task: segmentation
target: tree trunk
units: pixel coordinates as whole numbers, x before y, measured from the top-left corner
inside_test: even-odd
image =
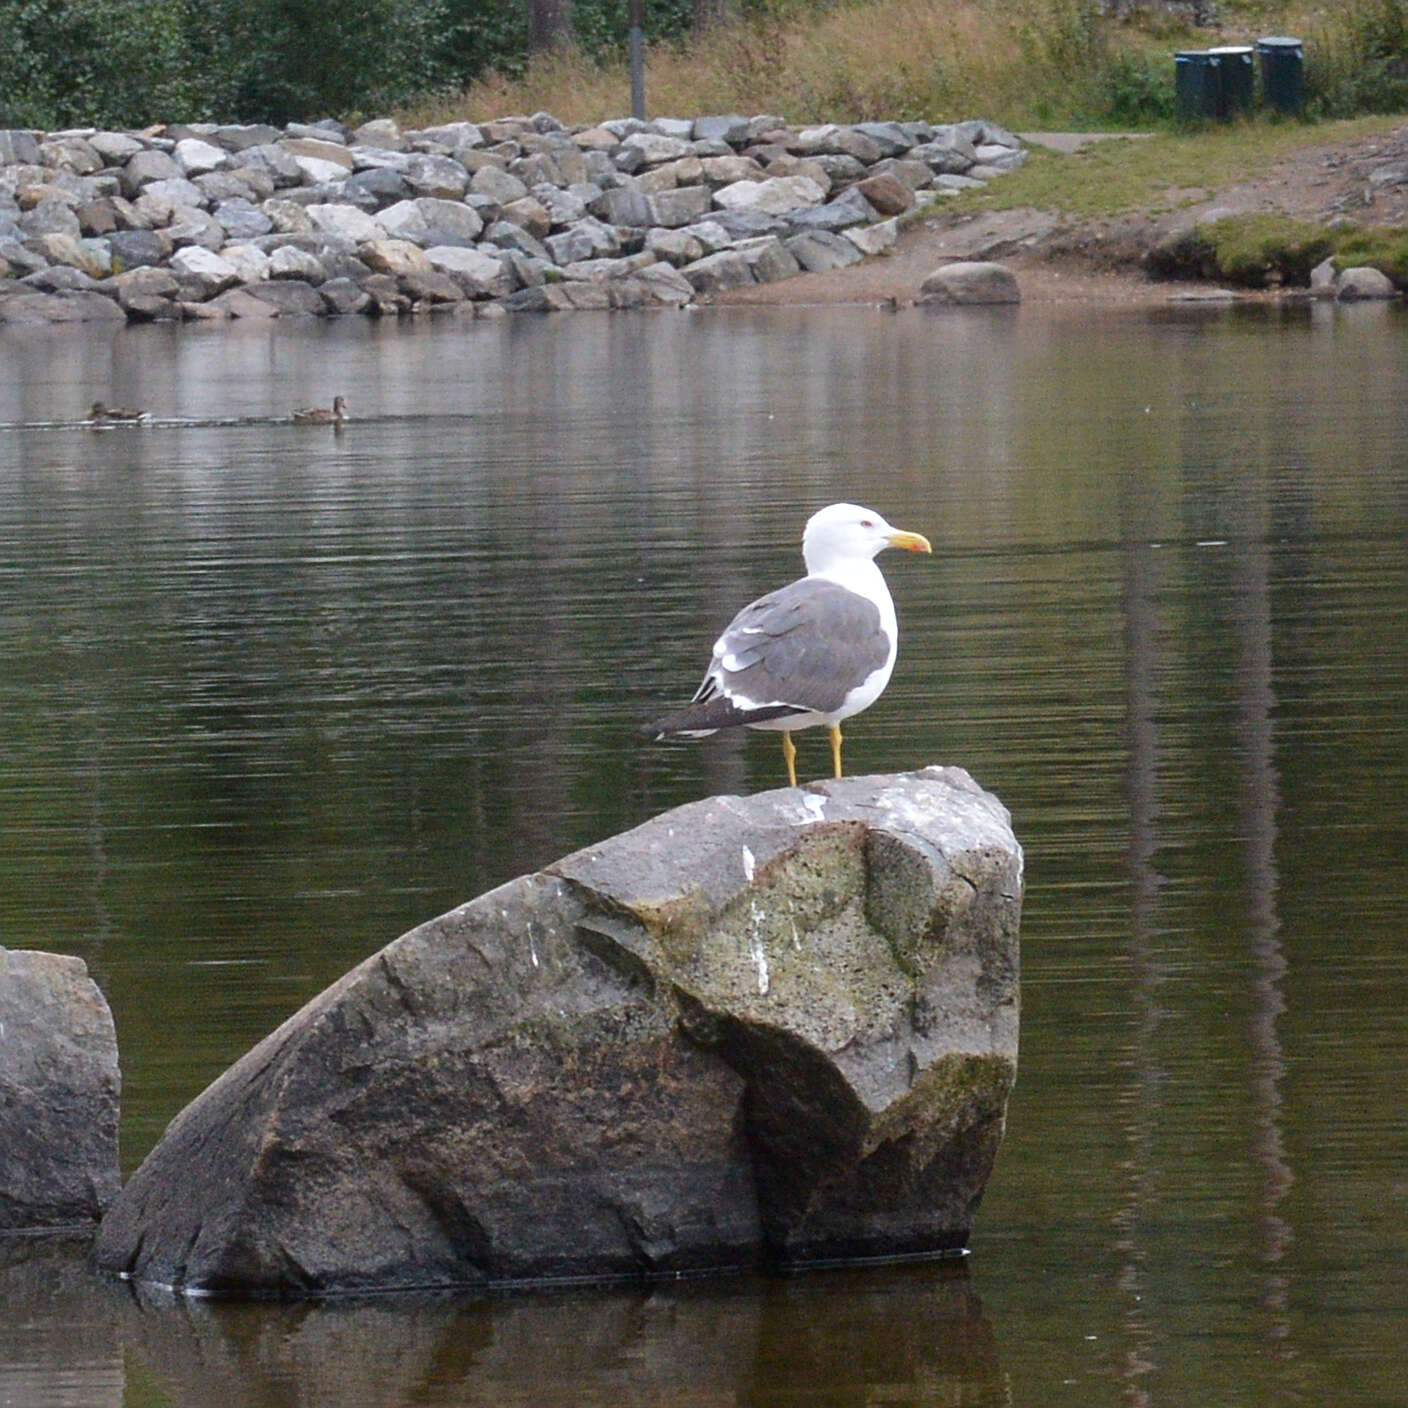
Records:
[[[529,45],[532,50],[567,47],[573,40],[572,17],[572,0],[527,0]]]

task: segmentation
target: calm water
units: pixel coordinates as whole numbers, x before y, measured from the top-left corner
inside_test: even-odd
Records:
[[[0,942],[82,955],[112,1002],[125,1064],[123,1167],[132,1169],[185,1101],[304,1000],[397,933],[507,878],[701,793],[774,787],[783,775],[773,736],[665,747],[639,743],[634,724],[692,691],[715,633],[739,603],[798,572],[800,524],[820,503],[851,497],[934,539],[933,560],[888,555],[903,644],[890,692],[847,732],[852,772],[960,762],[1009,805],[1028,854],[1022,1067],[1003,1147],[966,1263],[496,1301],[249,1306],[145,1300],[88,1280],[80,1244],[0,1241],[0,1405],[646,1404],[1385,1405],[1408,1403],[1408,1128],[1404,1091],[1408,879],[1408,318],[1401,309],[1315,309],[1079,318],[1035,309],[966,316],[837,309],[393,325],[36,331],[0,338]],[[96,432],[73,423],[96,397],[151,408],[153,426]],[[270,419],[338,391],[359,418],[342,433]],[[824,771],[825,738],[801,736],[804,770]]]

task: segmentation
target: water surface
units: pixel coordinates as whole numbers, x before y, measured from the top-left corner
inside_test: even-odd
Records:
[[[882,558],[900,611],[902,652],[890,691],[846,732],[851,772],[957,762],[1004,800],[1027,852],[1022,1067],[1004,1143],[966,1263],[519,1299],[279,1307],[172,1303],[97,1286],[67,1244],[0,1244],[0,1404],[393,1404],[542,1403],[1389,1404],[1402,1401],[1401,1348],[1408,1335],[1408,1149],[1403,1110],[1408,753],[1408,316],[1389,307],[1085,317],[1033,309],[932,314],[847,308],[444,322],[35,331],[0,336],[0,942],[83,956],[113,1005],[124,1062],[123,1166],[130,1172],[188,1098],[323,986],[398,933],[509,877],[700,794],[775,787],[784,777],[775,736],[652,747],[634,725],[692,692],[718,629],[742,602],[798,572],[800,524],[821,503],[854,498],[934,540],[935,558]],[[94,398],[152,409],[153,425],[93,432],[78,421]],[[358,419],[340,432],[281,419],[340,391]],[[825,737],[799,735],[802,771],[825,770]]]

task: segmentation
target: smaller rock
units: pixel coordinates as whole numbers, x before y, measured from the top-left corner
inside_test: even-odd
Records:
[[[352,144],[357,145],[384,149],[395,152],[405,151],[405,142],[398,125],[392,119],[376,119],[363,124],[351,134]]]
[[[694,223],[709,212],[713,199],[709,187],[701,185],[679,187],[647,196],[646,203],[651,225],[666,228],[679,228]]]
[[[620,239],[613,228],[596,219],[589,217],[559,234],[550,236],[544,243],[551,258],[560,265],[591,259],[614,256],[621,251]]]
[[[980,261],[958,261],[939,267],[921,283],[919,302],[942,304],[1007,304],[1020,302],[1020,292],[1015,278],[1005,266],[994,262]]]
[[[176,143],[172,156],[184,175],[191,177],[215,171],[229,165],[229,154],[222,148],[195,138],[188,138]]]
[[[0,948],[0,1229],[30,1228],[96,1221],[121,1189],[117,1154],[119,1075],[116,1039],[109,1007],[80,959],[52,954]],[[117,305],[97,294],[79,295],[100,301],[121,318]],[[17,300],[0,300],[0,309]]]
[[[756,239],[744,241],[735,246],[734,252],[743,258],[752,272],[754,281],[758,283],[768,283],[792,277],[802,272],[800,264],[780,240],[774,236],[767,236]]]
[[[267,172],[272,179],[276,188],[296,187],[304,182],[304,174],[295,156],[278,142],[249,146],[238,153],[237,170],[251,167]]]
[[[844,231],[844,238],[852,242],[862,255],[872,256],[892,248],[897,241],[898,228],[896,219],[890,219],[873,225],[851,227]]]
[[[1338,301],[1379,300],[1391,299],[1397,297],[1397,290],[1392,280],[1378,269],[1371,266],[1361,266],[1342,270],[1335,283],[1335,296]]]
[[[589,208],[594,216],[614,226],[635,227],[645,227],[652,223],[648,196],[633,186],[623,186],[604,191],[600,197],[590,203]]]
[[[747,139],[749,127],[749,118],[733,114],[703,116],[695,119],[692,125],[692,137],[696,140],[725,142],[735,147]]]
[[[826,190],[808,177],[801,176],[767,178],[762,181],[737,181],[714,192],[713,201],[725,210],[749,210],[767,214],[780,215],[819,206],[826,198]]]
[[[692,302],[694,298],[694,288],[688,279],[678,270],[668,263],[656,262],[637,271],[632,277],[632,281],[644,288],[653,302],[668,306],[679,307]]]
[[[627,136],[622,144],[622,154],[636,153],[642,165],[652,165],[676,160],[691,154],[690,142],[682,137],[665,135],[657,132],[641,131]],[[619,156],[617,164],[622,164]]]
[[[192,245],[177,250],[171,257],[170,267],[184,286],[194,286],[200,296],[208,298],[240,282],[238,272],[230,263],[218,254],[198,245]]]
[[[384,237],[385,231],[370,215],[352,206],[336,204],[315,204],[307,207],[305,211],[316,229],[359,245]]]
[[[152,181],[179,177],[183,174],[180,165],[169,155],[160,151],[145,148],[138,151],[128,160],[121,173],[120,179],[122,193],[130,199],[140,194],[143,187]]]
[[[869,203],[883,216],[896,216],[911,208],[915,204],[912,190],[896,176],[890,173],[873,174],[858,183],[857,188]]]
[[[258,207],[247,200],[235,198],[221,202],[212,213],[214,219],[221,227],[230,240],[243,241],[268,233],[274,229],[272,220]]]
[[[280,316],[326,316],[327,305],[318,292],[309,284],[293,278],[274,282],[253,283],[244,287],[243,292],[278,310]]]
[[[502,297],[514,292],[514,280],[503,261],[479,250],[448,246],[427,248],[424,255],[432,268],[451,277],[471,297]]]
[[[1325,298],[1334,297],[1337,272],[1333,257],[1325,259],[1310,271],[1310,287],[1311,296]]]
[[[864,256],[854,243],[840,235],[823,230],[810,230],[790,237],[785,242],[787,248],[802,268],[809,272],[823,272],[858,262]]]
[[[269,276],[270,257],[254,246],[246,244],[226,245],[220,252],[220,257],[227,261],[235,270],[240,282],[247,285],[265,281]]]
[[[412,197],[412,190],[397,172],[388,168],[372,168],[355,174],[343,181],[338,189],[339,199],[365,212],[375,212],[395,203]]]
[[[417,245],[407,240],[382,238],[368,241],[359,245],[358,256],[375,272],[399,277],[415,273],[430,273],[434,269],[426,255]]]
[[[290,245],[281,245],[269,255],[265,277],[270,280],[295,279],[314,285],[321,285],[327,278],[326,268],[322,260],[309,251]]]
[[[281,309],[272,302],[255,296],[249,290],[233,287],[221,293],[204,305],[197,303],[196,307],[207,306],[212,310],[210,316],[220,316],[253,320],[266,320],[280,316]]]
[[[143,229],[129,229],[118,231],[106,237],[114,269],[118,273],[144,266],[155,266],[164,262],[172,246],[154,231]]]
[[[752,266],[746,258],[735,250],[730,249],[709,255],[684,267],[679,271],[698,294],[707,294],[728,288],[756,282]]]
[[[517,177],[494,166],[483,166],[474,173],[468,188],[472,193],[488,196],[501,206],[525,197],[530,193],[527,185]]]
[[[371,296],[350,278],[336,278],[322,283],[317,289],[319,294],[331,315],[352,315],[366,312],[372,304]]]

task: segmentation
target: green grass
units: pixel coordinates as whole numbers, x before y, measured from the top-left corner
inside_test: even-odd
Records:
[[[945,203],[944,210],[984,210],[1035,207],[1076,219],[1111,217],[1136,211],[1156,213],[1207,198],[1222,187],[1258,176],[1277,160],[1310,143],[1332,143],[1370,137],[1402,124],[1402,118],[1371,117],[1320,124],[1312,128],[1296,123],[1258,121],[1193,132],[1099,141],[1069,156],[1035,148],[1025,166],[980,190],[969,191]]]

